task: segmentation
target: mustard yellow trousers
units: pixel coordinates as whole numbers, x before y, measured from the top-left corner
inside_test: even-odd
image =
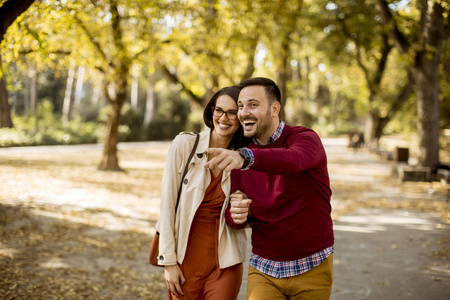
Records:
[[[267,275],[250,266],[249,267],[247,289],[247,300],[283,300],[287,299],[292,300],[329,300],[332,288],[333,274],[333,253],[330,256],[318,266],[311,270],[296,276],[285,278],[275,278]]]

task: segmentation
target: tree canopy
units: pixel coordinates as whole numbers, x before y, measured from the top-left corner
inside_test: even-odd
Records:
[[[394,126],[404,120],[417,121],[423,156],[421,163],[428,166],[439,162],[439,130],[449,125],[447,114],[439,114],[440,109],[448,111],[449,56],[449,4],[441,1],[329,0],[226,1],[208,0],[197,1],[65,0],[42,0],[34,3],[23,13],[7,19],[8,27],[3,27],[4,40],[1,45],[2,71],[6,74],[52,72],[65,76],[72,74],[73,79],[86,73],[88,78],[78,80],[80,86],[87,80],[98,86],[109,108],[105,122],[104,153],[100,168],[118,170],[117,146],[122,117],[130,95],[131,82],[147,85],[147,101],[144,110],[164,99],[163,89],[173,90],[190,102],[194,114],[200,110],[216,90],[223,86],[238,84],[241,80],[254,76],[271,77],[281,87],[283,108],[282,118],[293,124],[311,126],[323,133],[343,133],[354,130],[365,131],[367,140],[376,145],[384,132],[405,129],[409,126]],[[0,1],[0,12],[5,9],[15,1]],[[10,75],[7,82],[11,95],[15,83]],[[2,107],[2,123],[5,118],[3,112],[11,109]],[[66,95],[70,95],[70,89],[66,89]],[[83,68],[76,73],[74,68]]]

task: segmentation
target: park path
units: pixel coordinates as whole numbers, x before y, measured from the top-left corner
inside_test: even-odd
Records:
[[[381,160],[365,149],[355,150],[346,148],[346,138],[331,138],[322,140],[328,156],[331,185],[333,192],[332,200],[335,238],[333,300],[356,299],[450,299],[450,260],[449,205],[446,201],[446,191],[436,183],[401,183],[391,177],[391,163]],[[144,143],[119,143],[121,166],[129,171],[125,174],[95,172],[95,166],[101,154],[102,145],[53,146],[0,149],[0,163],[1,203],[9,205],[28,205],[33,213],[41,213],[34,220],[45,219],[47,223],[58,225],[58,220],[91,224],[89,228],[79,227],[79,231],[90,238],[108,242],[117,237],[118,252],[95,252],[81,249],[70,255],[59,256],[48,250],[40,258],[42,267],[56,271],[75,266],[91,274],[118,267],[114,257],[121,254],[121,265],[140,274],[139,280],[129,277],[129,286],[138,286],[140,290],[133,292],[137,295],[146,295],[146,277],[161,273],[161,269],[145,265],[148,236],[153,233],[154,221],[157,217],[159,196],[158,189],[160,178],[147,170],[162,169],[169,142],[148,142]],[[117,235],[117,231],[133,232],[140,242],[134,247],[137,255],[123,256],[123,237]],[[245,299],[245,292],[247,276],[245,271],[239,300]],[[126,294],[128,290],[123,289],[118,284],[117,291]],[[133,298],[129,293],[128,299],[145,299],[141,297]],[[117,277],[123,282],[127,277]],[[34,175],[31,180],[25,175]],[[13,240],[8,246],[15,245]]]
[[[331,185],[333,192],[332,200],[335,238],[334,269],[334,279],[331,300],[368,299],[372,300],[389,299],[431,300],[450,299],[450,237],[449,226],[435,211],[426,208],[437,204],[448,210],[449,206],[445,204],[445,190],[436,184],[422,183],[401,183],[391,176],[392,162],[382,161],[375,155],[364,149],[355,150],[347,148],[347,140],[343,138],[324,139],[323,141],[327,154]],[[245,300],[246,275],[239,296],[239,300]]]
[[[334,222],[335,240],[334,282],[331,300],[356,299],[450,299],[450,247],[450,236],[448,220],[448,211],[449,207],[446,203],[446,191],[438,184],[406,182],[402,183],[391,177],[392,162],[383,161],[368,151],[357,151],[346,148],[343,140],[323,140],[328,155],[331,183],[333,191],[332,204],[338,212]],[[443,214],[439,216],[436,212],[435,206],[440,207]],[[344,205],[356,206],[351,209],[341,209]]]

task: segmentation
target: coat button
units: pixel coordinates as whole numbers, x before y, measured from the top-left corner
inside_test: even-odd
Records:
[[[204,157],[203,156],[203,153],[197,153],[197,157],[200,158]]]
[[[159,261],[163,262],[164,261],[164,257],[165,256],[161,255],[158,257]]]
[[[183,183],[186,185],[188,183],[188,179],[184,179]]]

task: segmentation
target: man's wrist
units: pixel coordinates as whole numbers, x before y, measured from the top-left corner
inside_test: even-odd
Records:
[[[243,170],[249,170],[254,161],[254,157],[252,151],[248,148],[241,148],[237,150],[241,156],[244,160],[244,162],[241,168],[239,169]]]

